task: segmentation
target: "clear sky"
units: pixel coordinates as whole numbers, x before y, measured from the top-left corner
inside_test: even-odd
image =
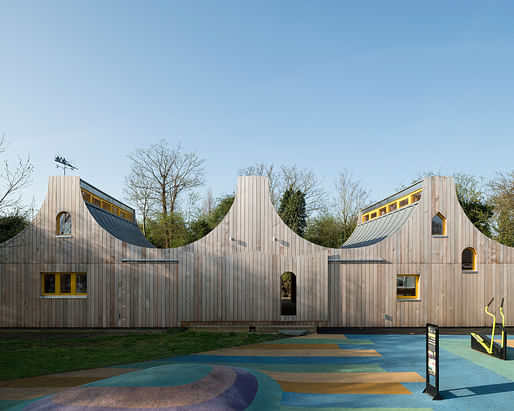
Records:
[[[206,160],[207,184],[198,191],[203,195],[210,186],[217,195],[234,191],[238,169],[259,162],[294,164],[312,169],[323,180],[326,190],[332,190],[333,180],[343,168],[349,168],[378,201],[423,170],[435,170],[446,176],[458,171],[490,177],[514,168],[514,2],[510,1],[240,1],[42,1],[0,0],[0,128],[9,142],[8,161],[30,154],[35,167],[34,181],[25,197],[35,196],[38,208],[46,192],[48,175],[59,174],[52,159],[59,153],[74,162],[82,179],[123,200],[123,181],[129,170],[128,153],[164,138],[172,147],[180,141],[186,151],[195,151]]]

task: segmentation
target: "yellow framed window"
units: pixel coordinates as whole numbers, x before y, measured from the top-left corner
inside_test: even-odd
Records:
[[[415,299],[419,299],[419,274],[397,274],[397,299],[403,300],[408,299],[414,300]]]
[[[420,201],[421,197],[421,192],[420,192],[413,194],[411,198],[411,203],[414,203]]]
[[[64,296],[87,295],[87,273],[41,273],[41,291],[43,296]]]
[[[406,198],[400,201],[399,202],[399,206],[400,208],[408,205],[409,204],[409,200],[410,199]]]
[[[92,204],[98,207],[101,207],[102,202],[101,201],[101,200],[96,197],[92,196],[91,203]]]
[[[432,219],[432,234],[433,236],[442,235],[446,235],[446,219],[441,213],[437,213]]]
[[[86,191],[82,190],[82,194],[83,198],[84,201],[90,203],[91,201],[91,195]]]
[[[71,215],[67,212],[61,212],[57,215],[56,220],[56,235],[71,235],[72,233],[72,220]]]
[[[473,248],[469,247],[463,250],[462,255],[462,271],[476,271],[476,252]]]

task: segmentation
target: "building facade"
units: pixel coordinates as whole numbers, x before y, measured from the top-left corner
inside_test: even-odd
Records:
[[[498,301],[505,297],[504,311],[509,325],[514,317],[514,304],[509,301],[514,291],[514,248],[503,246],[480,233],[466,217],[457,199],[453,178],[430,177],[361,211],[357,228],[342,248],[332,249],[312,244],[291,231],[278,216],[271,202],[267,179],[263,177],[239,177],[234,203],[222,222],[207,236],[186,246],[170,249],[155,249],[141,233],[136,223],[133,209],[75,176],[50,177],[47,196],[34,221],[20,234],[0,245],[0,327],[170,327],[200,325],[301,325],[337,327],[399,327],[424,326],[428,321],[444,326],[484,326],[490,323],[482,308],[493,296]]]

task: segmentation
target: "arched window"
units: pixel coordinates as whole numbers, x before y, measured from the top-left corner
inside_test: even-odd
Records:
[[[62,212],[57,215],[57,227],[56,234],[59,235],[71,235],[72,233],[72,222],[71,215],[67,212]]]
[[[446,219],[441,213],[437,213],[432,219],[432,235],[446,235]]]
[[[464,249],[462,253],[462,270],[465,271],[476,271],[476,252],[473,248],[467,247],[469,248]]]
[[[281,275],[280,287],[281,307],[281,315],[296,315],[296,277],[294,273],[290,272],[286,272]]]

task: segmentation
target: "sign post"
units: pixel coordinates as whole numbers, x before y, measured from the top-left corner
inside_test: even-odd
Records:
[[[433,324],[427,323],[426,328],[426,387],[423,392],[427,393],[433,397],[433,400],[440,400],[442,399],[439,393],[439,327]],[[435,385],[430,384],[430,376],[432,376],[435,381]]]

